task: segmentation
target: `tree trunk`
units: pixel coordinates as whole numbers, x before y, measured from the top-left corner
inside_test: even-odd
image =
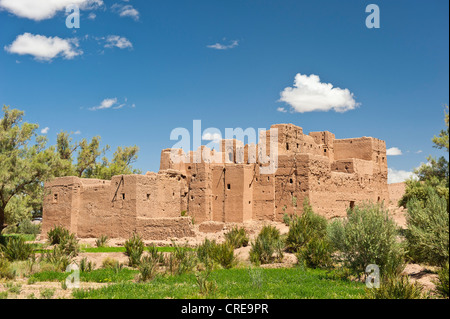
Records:
[[[1,232],[5,226],[4,224],[5,220],[5,211],[4,207],[0,207],[0,234]]]

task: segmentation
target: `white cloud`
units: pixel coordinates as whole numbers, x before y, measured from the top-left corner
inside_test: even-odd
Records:
[[[277,110],[279,112],[285,113],[288,111],[286,109],[282,107],[278,107]]]
[[[281,97],[279,101],[285,102],[292,107],[292,111],[300,113],[318,111],[326,111],[333,110],[337,112],[345,112],[354,109],[360,105],[354,99],[354,94],[347,89],[336,88],[330,83],[321,83],[319,76],[312,74],[309,76],[298,73],[295,77],[294,87],[287,87],[280,93]]]
[[[106,38],[105,42],[106,41],[105,47],[107,48],[111,48],[116,47],[121,49],[128,48],[132,48],[133,46],[132,44],[127,38],[118,36],[119,35],[110,35]]]
[[[117,98],[106,98],[108,99],[104,99],[99,106],[96,106],[89,109],[93,111],[97,110],[108,109],[112,107],[116,104],[117,104]]]
[[[414,153],[419,154],[423,152],[422,150],[419,150]]]
[[[94,9],[103,5],[103,0],[0,0],[0,9],[5,10],[19,17],[31,19],[37,21],[53,18],[57,12],[65,10],[66,6],[71,5],[78,5],[82,9]]]
[[[50,61],[60,55],[66,59],[71,59],[83,53],[81,50],[77,49],[78,45],[78,41],[75,39],[64,39],[57,37],[48,37],[40,35],[34,35],[29,33],[25,33],[19,36],[8,46],[3,47],[7,52],[22,55],[32,55],[36,60]]]
[[[132,5],[128,5],[114,4],[112,7],[112,9],[118,13],[120,17],[130,17],[137,21],[138,20],[140,15],[139,11],[135,9]]]
[[[92,12],[90,14],[89,12],[88,19],[93,20],[97,19],[96,18],[96,14]]]
[[[105,98],[100,104],[100,105],[89,108],[89,110],[93,111],[100,110],[108,109],[112,109],[116,110],[121,109],[126,106],[133,108],[135,108],[135,104],[129,105],[127,104],[129,99],[125,98],[124,103],[119,103],[118,99],[116,98]]]
[[[225,44],[218,43],[211,45],[207,45],[208,48],[219,50],[225,50],[232,49],[238,46],[239,45],[239,41],[235,40],[228,44],[227,45]]]
[[[203,134],[202,139],[206,141],[207,140],[217,142],[221,140],[222,139],[222,135],[218,133],[210,133],[208,132]]]
[[[50,128],[48,127],[46,127],[40,130],[41,134],[47,134],[49,132]]]
[[[80,132],[82,131],[78,130],[74,132],[75,135],[79,135],[82,133]]]
[[[414,178],[416,175],[412,172],[410,172],[402,170],[397,170],[392,168],[388,168],[388,184],[397,183],[403,182],[412,177]]]
[[[387,149],[386,154],[386,155],[391,156],[396,156],[403,155],[401,150],[400,149],[396,147],[394,147]]]

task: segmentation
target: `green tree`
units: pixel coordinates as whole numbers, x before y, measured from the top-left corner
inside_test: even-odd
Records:
[[[39,125],[23,122],[23,118],[24,112],[16,109],[10,109],[7,105],[2,108],[3,116],[0,121],[0,228],[3,228],[5,221],[5,216],[9,204],[13,205],[17,205],[17,200],[26,197],[36,199],[42,196],[42,184],[47,180],[54,177],[54,173],[60,169],[60,161],[53,147],[46,148],[47,139],[43,136],[37,135],[36,131]]]
[[[449,116],[448,109],[449,109],[448,105],[445,106],[447,110],[443,112],[445,113],[444,118],[446,125],[447,128],[441,131],[439,136],[434,136],[432,140],[435,145],[434,147],[439,148],[439,149],[446,148],[448,153],[449,151]]]
[[[429,156],[427,159],[427,163],[422,165],[414,170],[415,175],[417,176],[417,180],[411,179],[406,182],[406,190],[404,195],[400,200],[398,204],[401,206],[406,207],[408,202],[414,198],[415,198],[423,202],[425,201],[428,193],[427,188],[433,188],[441,197],[445,197],[448,202],[449,196],[449,162],[443,155],[438,159]],[[449,113],[445,110],[445,119],[446,129],[440,131],[440,135],[432,137],[432,142],[434,143],[433,147],[440,149],[445,149],[449,152],[449,142],[448,138],[449,134]],[[448,106],[446,106],[446,107],[448,111]]]
[[[58,133],[57,144],[57,152],[63,164],[57,176],[76,176],[86,178],[111,179],[112,176],[124,174],[140,174],[141,171],[133,168],[132,164],[137,161],[139,148],[135,146],[121,148],[120,145],[114,153],[111,162],[105,155],[100,161],[99,158],[111,148],[107,144],[104,148],[100,148],[100,142],[101,138],[98,135],[89,141],[83,138],[80,142],[74,143],[69,133],[65,132]],[[74,164],[73,153],[78,150],[78,155]]]

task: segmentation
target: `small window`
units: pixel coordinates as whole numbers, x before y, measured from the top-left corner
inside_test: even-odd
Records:
[[[291,177],[290,182],[291,185],[293,183],[293,179]]]
[[[381,200],[381,198],[379,196],[377,199],[377,202],[380,202]]]
[[[122,193],[122,200],[125,200],[125,193]]]
[[[328,152],[326,151],[328,150],[324,149],[324,153]]]
[[[350,205],[349,206],[351,210],[353,210],[355,206],[355,201],[350,201]]]
[[[290,144],[286,143],[286,150],[289,150],[289,145]]]
[[[227,189],[230,190],[231,189],[231,185],[229,184],[227,184]]]
[[[58,195],[59,194],[55,193],[53,199],[54,202],[57,202],[58,200]]]
[[[146,197],[147,201],[150,200],[150,194],[147,194]]]
[[[267,180],[270,181],[270,177],[268,175]]]

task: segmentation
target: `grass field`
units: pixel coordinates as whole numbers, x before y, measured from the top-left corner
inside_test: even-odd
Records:
[[[120,282],[97,290],[74,290],[73,297],[80,299],[155,299],[172,298],[177,299],[194,298],[206,298],[267,299],[273,298],[278,299],[285,299],[289,298],[298,299],[312,298],[317,299],[333,299],[362,298],[364,294],[364,284],[346,280],[334,279],[324,270],[317,270],[297,268],[263,269],[258,268],[252,270],[241,268],[242,269],[218,270],[213,271],[209,280],[215,281],[218,285],[215,294],[205,295],[201,294],[194,273],[175,276],[161,276],[148,283]]]

